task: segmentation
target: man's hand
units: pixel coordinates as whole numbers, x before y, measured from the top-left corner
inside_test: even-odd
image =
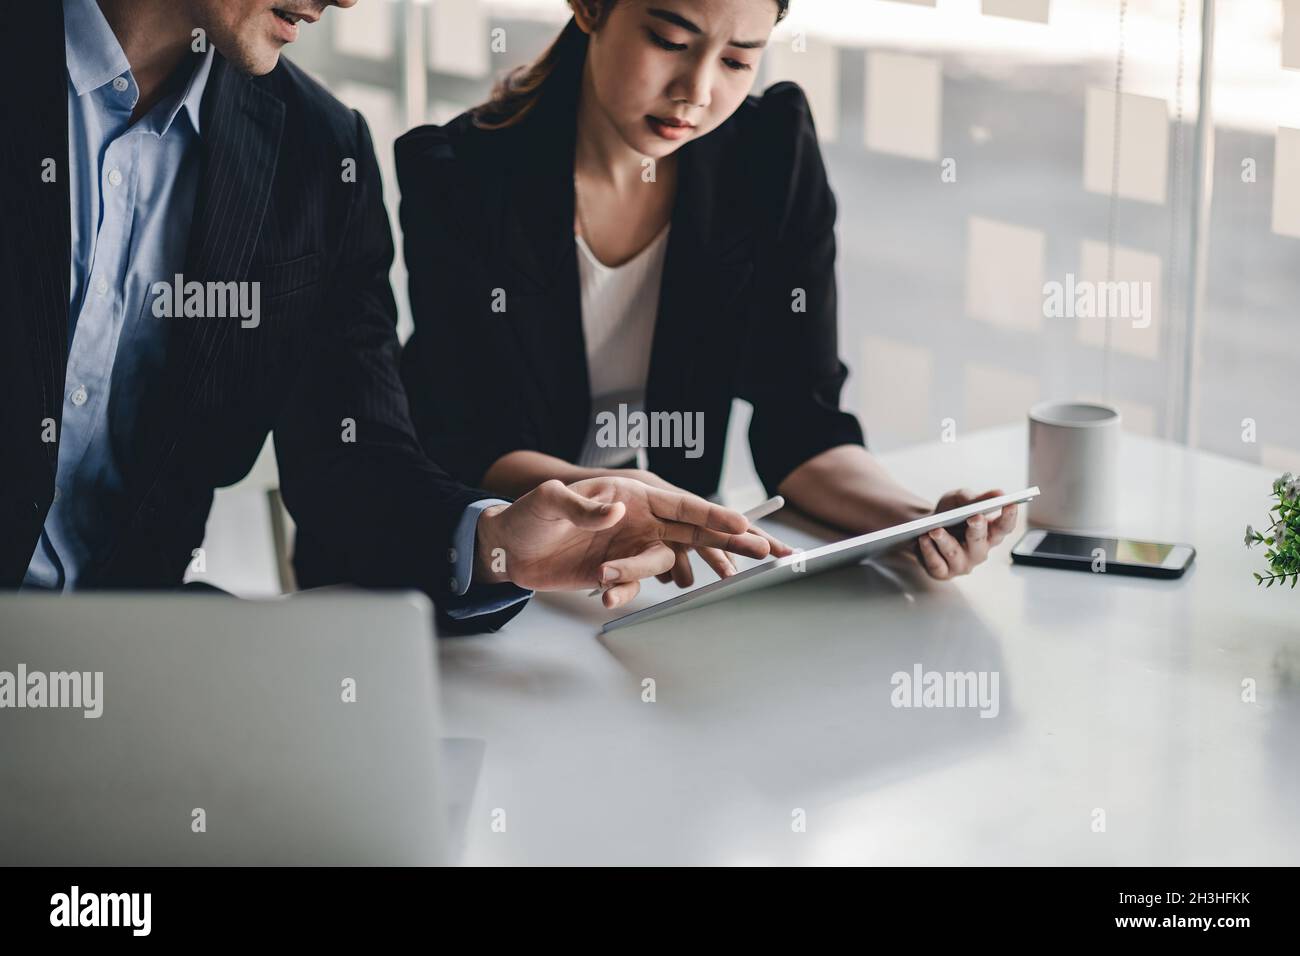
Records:
[[[1018,513],[1017,504],[1003,506],[999,514],[971,516],[955,535],[945,528],[936,529],[920,537],[917,541],[922,564],[934,579],[943,580],[968,573],[987,558],[988,552],[1016,527]],[[933,513],[940,513],[971,503],[1005,495],[1004,491],[996,488],[976,496],[964,489],[947,493],[940,498]]]
[[[678,543],[670,543],[675,555],[672,568],[656,576],[664,583],[674,582],[686,589],[694,584],[694,573],[689,556],[691,546]],[[696,549],[706,563],[722,578],[730,577],[738,572],[736,567],[724,550],[710,547],[700,547]],[[635,479],[653,487],[683,494],[689,494],[650,471],[630,469],[619,471],[620,476]],[[770,554],[782,557],[792,554],[793,549],[764,530],[754,527],[752,532],[768,540]]]
[[[603,603],[609,609],[625,604],[639,592],[639,579],[671,570],[676,559],[672,544],[714,548],[759,559],[769,556],[768,540],[748,530],[749,524],[743,515],[685,492],[655,488],[628,478],[601,477],[576,482],[568,486],[557,480],[547,481],[508,506],[493,506],[481,514],[477,531],[475,580],[506,581],[534,590],[560,590],[604,586]]]

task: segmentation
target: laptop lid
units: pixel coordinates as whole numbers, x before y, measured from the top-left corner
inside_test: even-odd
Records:
[[[165,593],[47,595],[22,593],[0,597],[0,862],[37,865],[251,865],[430,864],[443,862],[443,818],[437,790],[439,742],[432,607],[421,594],[334,594],[266,601],[245,601],[226,596]]]

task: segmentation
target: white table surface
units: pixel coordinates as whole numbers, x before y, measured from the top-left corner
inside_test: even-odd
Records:
[[[1123,436],[1121,534],[1196,545],[1197,561],[1181,580],[1163,581],[1012,566],[1008,555],[1018,530],[971,575],[945,584],[871,565],[839,570],[600,637],[599,624],[611,614],[583,595],[542,596],[498,634],[439,641],[446,735],[483,741],[483,761],[464,835],[464,863],[1300,864],[1300,590],[1257,589],[1250,571],[1265,571],[1263,553],[1243,548],[1244,526],[1263,523],[1274,473],[1162,441]],[[883,456],[899,480],[932,499],[952,487],[1017,489],[1025,485],[1025,428],[1009,426]],[[900,709],[891,705],[891,675],[920,663],[926,671],[997,671],[1001,712],[991,720],[972,709]],[[637,607],[676,591],[651,580]],[[785,540],[807,547],[818,539],[791,529]],[[656,702],[642,701],[644,678],[655,680]],[[1256,702],[1242,702],[1245,679],[1255,681]],[[791,828],[795,809],[805,811],[806,832]]]

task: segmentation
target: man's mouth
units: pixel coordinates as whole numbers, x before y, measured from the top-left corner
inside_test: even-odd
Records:
[[[303,13],[283,8],[273,8],[272,11],[277,19],[276,32],[279,39],[285,43],[291,43],[297,39],[300,21],[314,22],[319,18],[318,14]]]
[[[301,21],[314,22],[315,19],[302,14],[277,8],[273,8],[273,12],[278,18],[291,25],[294,25]]]

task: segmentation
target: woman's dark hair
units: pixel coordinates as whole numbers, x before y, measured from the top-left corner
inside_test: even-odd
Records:
[[[511,127],[522,121],[536,105],[541,96],[544,85],[554,72],[561,59],[565,34],[561,33],[537,60],[531,64],[517,68],[509,73],[495,85],[489,100],[470,111],[476,127],[486,129],[501,129]],[[567,0],[571,8],[582,7],[583,11],[597,28],[603,23],[617,0]],[[790,0],[773,0],[778,8],[777,23],[787,15]]]

